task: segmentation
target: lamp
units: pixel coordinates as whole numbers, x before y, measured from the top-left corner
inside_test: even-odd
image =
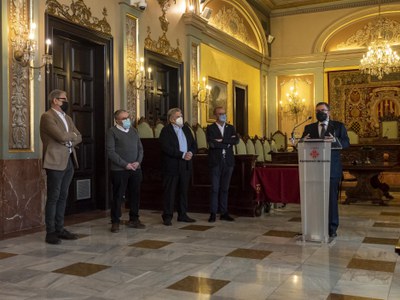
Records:
[[[207,103],[209,100],[210,96],[211,88],[207,83],[206,77],[202,77],[202,82],[198,82],[197,85],[194,86],[193,91],[193,99],[200,103]]]
[[[23,68],[38,69],[39,71],[44,67],[46,68],[46,73],[50,73],[50,66],[53,62],[53,57],[50,52],[51,39],[46,40],[45,54],[42,55],[42,64],[38,66],[34,66],[33,63],[37,50],[37,42],[35,39],[36,24],[32,22],[32,4],[30,1],[30,10],[28,14],[25,14],[26,8],[24,3],[20,1],[16,1],[14,8],[14,18],[12,26],[13,32],[11,43],[14,61]],[[41,76],[40,72],[38,78],[40,81]]]
[[[270,44],[272,44],[275,39],[275,37],[269,34],[267,37],[267,42]]]
[[[279,102],[282,110],[286,113],[288,113],[296,117],[296,125],[298,122],[298,118],[300,114],[304,111],[306,107],[304,98],[300,98],[297,91],[296,86],[297,79],[294,79],[294,84],[290,88],[290,92],[286,94],[286,96],[287,100],[285,104],[282,100]]]
[[[132,69],[128,70],[128,82],[137,90],[151,90],[153,89],[152,68],[147,68],[147,75],[146,73],[144,65],[144,59],[142,56],[136,63]]]
[[[376,76],[381,80],[384,74],[389,74],[398,71],[400,68],[400,59],[396,52],[392,50],[389,43],[387,39],[387,32],[385,29],[385,22],[387,22],[387,19],[381,17],[380,1],[379,3],[379,8],[378,21],[373,27],[370,32],[370,44],[367,53],[363,55],[363,57],[360,62],[360,69],[361,73]]]

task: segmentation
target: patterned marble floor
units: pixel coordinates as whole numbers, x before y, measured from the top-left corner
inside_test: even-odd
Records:
[[[193,224],[174,222],[170,227],[162,226],[159,212],[141,211],[141,219],[148,227],[143,230],[133,229],[122,226],[122,230],[115,234],[110,232],[109,218],[105,217],[68,226],[69,230],[79,234],[80,238],[74,241],[63,241],[61,245],[49,245],[44,242],[45,232],[39,232],[0,241],[0,299],[86,299],[90,300],[111,299],[181,299],[188,300],[213,299],[217,300],[238,299],[254,300],[261,299],[292,300],[313,299],[385,299],[400,300],[400,256],[394,252],[400,233],[400,200],[400,193],[395,193],[396,199],[387,206],[378,206],[367,203],[340,205],[341,224],[337,238],[328,244],[304,243],[299,240],[298,234],[301,230],[299,205],[288,205],[256,218],[239,217],[232,223],[221,221],[211,224],[207,222],[208,214],[189,214],[199,221]]]

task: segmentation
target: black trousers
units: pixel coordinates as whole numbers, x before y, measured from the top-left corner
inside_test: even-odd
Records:
[[[121,205],[123,201],[125,196],[129,203],[130,208],[129,215],[131,221],[137,220],[139,217],[140,191],[140,187],[142,179],[142,172],[140,168],[135,171],[130,170],[112,171],[111,172],[112,187],[113,193],[113,198],[111,204],[111,223],[120,223],[121,213]]]
[[[228,213],[228,195],[231,177],[234,167],[232,166],[228,166],[225,159],[222,159],[217,166],[213,166],[210,170],[211,185],[210,198],[210,212],[215,214],[219,211],[221,215]]]
[[[188,162],[182,159],[179,163],[179,169],[178,174],[174,175],[164,175],[163,179],[164,197],[163,202],[164,210],[162,216],[163,220],[171,220],[173,216],[174,209],[176,200],[177,200],[177,207],[178,217],[186,215],[188,203],[188,190],[191,177],[191,171],[188,167]]]

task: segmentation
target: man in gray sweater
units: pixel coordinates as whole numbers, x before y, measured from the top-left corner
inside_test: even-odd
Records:
[[[131,122],[127,111],[120,109],[115,112],[114,115],[116,125],[110,128],[107,133],[107,151],[108,157],[111,163],[111,178],[113,190],[113,199],[111,203],[111,221],[112,223],[111,232],[115,233],[119,231],[119,227],[121,214],[121,205],[126,192],[130,207],[128,227],[142,229],[146,227],[139,219],[140,187],[142,179],[141,163],[143,158],[143,147],[137,132],[134,128],[131,128]]]

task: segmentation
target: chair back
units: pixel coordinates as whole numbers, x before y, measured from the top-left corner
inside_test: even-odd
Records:
[[[247,154],[251,154],[255,155],[256,154],[255,150],[255,146],[253,142],[250,138],[247,138],[245,143],[246,145],[246,150]]]
[[[272,161],[272,157],[270,152],[272,152],[271,141],[266,139],[265,139],[263,143],[263,148],[265,159],[265,161],[270,162]]]
[[[206,134],[203,128],[198,124],[195,124],[193,130],[194,128],[195,137],[197,144],[199,153],[206,152],[207,152],[208,146],[207,141]]]
[[[264,162],[265,160],[265,156],[263,148],[262,142],[256,137],[254,141],[255,151],[255,152],[257,156],[257,161],[260,162]]]
[[[246,145],[241,137],[239,138],[239,142],[240,143],[236,144],[236,154],[240,155],[241,154],[247,154]]]
[[[348,133],[348,137],[349,137],[350,144],[359,144],[359,138],[358,134],[354,131],[352,130],[350,130],[346,133]]]
[[[154,129],[154,136],[155,138],[159,138],[162,128],[163,130],[164,124],[161,122],[157,122],[157,123]]]
[[[286,134],[284,134],[279,130],[276,131],[276,132],[271,135],[271,140],[274,140],[277,150],[282,152],[287,150],[287,138]]]
[[[141,118],[138,123],[137,127],[138,133],[140,138],[154,138],[154,132],[153,130],[147,121],[143,118]]]

